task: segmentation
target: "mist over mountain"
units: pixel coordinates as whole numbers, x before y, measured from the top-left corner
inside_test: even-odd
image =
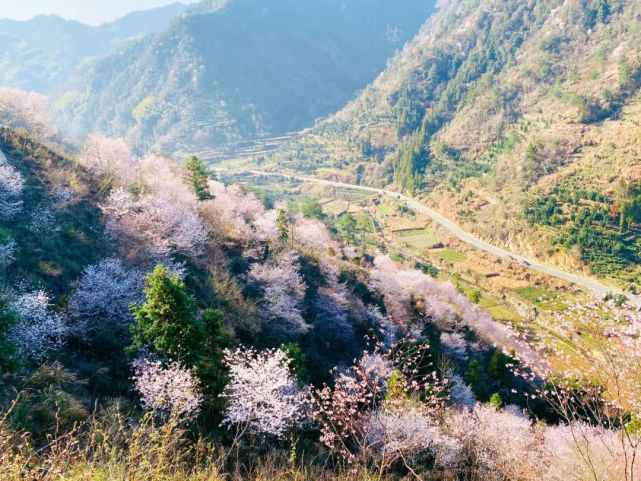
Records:
[[[292,0],[265,2],[254,0],[234,0],[227,2],[204,2],[191,8],[188,14],[160,33],[126,46],[116,53],[83,65],[74,75],[74,84],[57,102],[60,121],[76,139],[95,130],[111,135],[124,136],[137,148],[144,149],[151,147],[167,151],[192,150],[199,145],[218,145],[249,138],[278,135],[311,126],[316,119],[331,114],[340,108],[376,77],[396,50],[413,37],[432,11],[434,1],[406,0],[400,9],[394,2],[375,0],[301,2]]]
[[[121,44],[132,39],[162,30],[177,16],[188,7],[178,2],[167,6],[151,10],[132,13],[118,20],[94,27],[53,15],[39,15],[28,21],[20,21],[5,19],[0,19],[0,85],[46,93],[51,93],[69,81],[77,66],[87,58],[108,54]]]

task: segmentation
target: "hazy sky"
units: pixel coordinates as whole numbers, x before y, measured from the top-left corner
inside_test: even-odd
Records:
[[[65,18],[77,20],[94,25],[113,20],[133,11],[142,10],[172,3],[176,0],[0,0],[0,18],[11,18],[25,20],[39,14],[57,14]],[[197,0],[179,0],[183,3],[193,3]]]

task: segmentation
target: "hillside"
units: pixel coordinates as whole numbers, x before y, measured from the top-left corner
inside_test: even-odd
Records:
[[[270,160],[280,166],[373,185],[394,185],[418,196],[489,242],[575,270],[582,270],[632,288],[638,284],[637,270],[639,247],[636,200],[639,179],[637,159],[641,143],[638,133],[639,99],[639,4],[629,1],[514,2],[473,0],[445,4],[421,32],[361,96],[329,120],[283,146]]]
[[[364,247],[371,230],[363,228],[363,216],[329,215],[309,197],[286,207],[276,199],[210,178],[205,165],[195,157],[181,165],[153,154],[138,157],[121,141],[92,134],[78,154],[68,154],[47,138],[48,146],[32,140],[28,112],[20,118],[25,130],[3,129],[0,162],[0,411],[0,467],[7,480],[158,479],[354,480],[457,479],[524,481],[587,481],[592,475],[628,481],[638,448],[633,420],[637,417],[638,362],[628,362],[638,354],[638,312],[622,299],[586,300],[584,305],[564,306],[565,298],[546,301],[568,340],[580,329],[582,339],[568,352],[562,337],[558,345],[495,321],[484,310],[480,292],[466,294],[462,284],[437,279],[438,269],[380,253],[370,257]],[[545,358],[569,362],[576,355],[580,363],[568,365],[561,378]],[[547,291],[529,288],[526,295],[540,297]]]
[[[159,33],[126,42],[116,53],[83,64],[82,90],[68,92],[57,101],[58,114],[77,130],[88,121],[129,139],[92,132],[73,144],[55,126],[46,96],[0,86],[0,470],[2,481],[421,481],[641,481],[641,298],[609,289],[616,284],[634,292],[641,283],[641,95],[641,3],[630,0],[439,0],[438,11],[355,98],[347,94],[402,36],[399,24],[425,21],[416,12],[432,3],[381,1],[208,0],[192,6]],[[337,114],[300,133],[280,135],[340,101],[340,91],[353,100]],[[212,157],[161,153],[165,150],[203,151]],[[212,168],[239,145],[243,155]]]
[[[94,27],[74,21],[70,21],[54,15],[40,15],[28,21],[18,21],[0,18],[0,85],[10,87],[50,94],[63,87],[70,79],[76,68],[87,58],[105,55],[113,51],[120,45],[132,39],[160,31],[168,26],[171,21],[185,10],[186,6],[179,3],[175,3],[167,6],[146,11],[132,13],[118,20]]]
[[[150,147],[165,152],[204,150],[243,140],[277,136],[311,126],[316,119],[333,113],[351,99],[383,70],[387,60],[413,36],[432,10],[433,1],[407,0],[401,10],[384,0],[359,0],[347,3],[328,0],[310,3],[289,0],[267,3],[256,0],[234,0],[229,2],[203,2],[191,8],[187,15],[162,32],[121,49],[118,53],[85,65],[74,76],[78,79],[58,101],[59,122],[73,137],[80,138],[92,131],[124,137],[140,151]]]

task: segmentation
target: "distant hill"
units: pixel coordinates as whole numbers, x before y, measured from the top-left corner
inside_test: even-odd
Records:
[[[316,119],[332,114],[350,100],[385,68],[387,60],[411,38],[431,13],[434,1],[428,0],[405,0],[402,8],[390,0],[318,1],[280,0],[276,3],[257,0],[204,1],[191,8],[187,14],[160,33],[125,46],[117,53],[84,65],[74,75],[76,82],[58,101],[59,122],[77,139],[94,130],[111,135],[124,136],[139,149],[153,148],[170,152],[223,145],[232,142],[266,136],[274,136],[311,126]]]
[[[639,2],[619,0],[532,1],[484,0],[443,1],[442,7],[381,75],[358,98],[326,122],[283,145],[267,161],[284,167],[370,185],[392,185],[421,197],[484,239],[511,249],[613,280],[622,285],[641,285],[641,209],[640,134],[641,38]]]
[[[45,93],[50,93],[63,86],[80,63],[87,58],[108,54],[125,41],[160,31],[188,7],[180,3],[174,3],[167,6],[151,10],[132,13],[118,20],[95,27],[72,21],[53,15],[41,15],[27,21],[0,19],[0,85]]]

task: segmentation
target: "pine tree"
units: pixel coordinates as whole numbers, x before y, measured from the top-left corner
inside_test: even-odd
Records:
[[[158,265],[146,278],[144,293],[147,301],[139,307],[133,307],[132,311],[135,318],[135,322],[131,329],[133,342],[129,349],[130,353],[134,355],[141,349],[146,348],[168,360],[184,362],[190,366],[195,366],[201,359],[204,353],[205,329],[202,321],[197,318],[197,308],[194,298],[188,294],[184,283],[178,276],[170,274],[164,265]]]
[[[276,224],[279,235],[279,237],[282,242],[286,242],[290,237],[290,233],[289,218],[287,213],[285,209],[279,209],[277,218],[276,220]]]
[[[199,200],[203,201],[211,198],[208,187],[208,183],[209,175],[206,164],[196,156],[192,156],[187,162],[185,167],[190,173],[190,177],[189,179]]]

